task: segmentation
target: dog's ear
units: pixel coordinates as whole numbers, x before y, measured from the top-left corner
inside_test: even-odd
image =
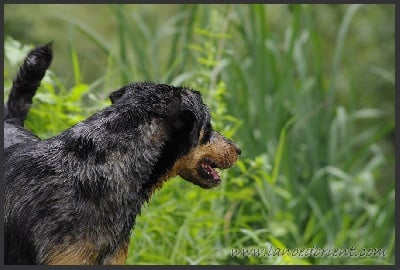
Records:
[[[196,135],[196,131],[194,131],[196,124],[196,118],[192,111],[184,109],[176,112],[169,118],[164,119],[167,121],[168,137],[165,141],[162,142],[162,150],[159,155],[156,163],[153,168],[153,173],[150,179],[157,179],[171,168],[176,161],[176,160],[185,155],[197,144]]]
[[[115,91],[110,94],[109,97],[112,103],[114,104],[116,103],[122,98],[126,91],[126,88],[122,88],[120,89]]]
[[[181,150],[185,152],[189,151],[193,147],[197,145],[201,127],[200,128],[199,121],[193,111],[186,109],[184,109],[179,111],[174,124],[174,135],[177,141],[182,142],[182,148],[186,148]]]
[[[180,120],[182,123],[182,127],[179,129],[181,130],[183,139],[186,140],[189,148],[195,147],[198,143],[200,134],[201,126],[202,119],[198,119],[200,118],[194,114],[193,111],[189,110],[182,110],[180,113]]]

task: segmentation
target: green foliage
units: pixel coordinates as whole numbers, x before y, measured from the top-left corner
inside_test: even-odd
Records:
[[[219,188],[203,190],[179,178],[168,181],[160,192],[156,192],[137,220],[126,264],[394,264],[394,220],[395,204],[394,181],[394,64],[394,5],[182,5],[170,7],[168,17],[158,18],[160,7],[109,5],[108,10],[116,25],[115,38],[108,38],[109,33],[101,33],[101,29],[65,14],[59,16],[59,20],[74,27],[107,57],[106,75],[90,85],[84,84],[80,59],[70,45],[70,51],[74,82],[68,90],[53,72],[49,72],[36,97],[26,125],[43,137],[48,137],[86,117],[108,103],[103,96],[110,90],[130,81],[148,80],[187,86],[200,90],[212,113],[214,128],[239,143],[243,154],[235,167],[222,173],[223,180]],[[317,256],[313,257],[285,256],[232,256],[232,249],[249,248],[325,248],[333,246],[340,248],[385,248],[386,257]],[[10,63],[5,70],[5,88],[9,89],[13,72],[8,68],[17,65],[27,48],[6,38],[5,54]]]

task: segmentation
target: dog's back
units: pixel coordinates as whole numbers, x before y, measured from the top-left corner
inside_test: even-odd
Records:
[[[3,116],[4,126],[4,148],[7,148],[12,145],[17,143],[24,142],[35,141],[39,140],[35,135],[23,128],[25,120],[32,103],[32,99],[44,76],[46,71],[51,64],[52,54],[51,44],[49,44],[35,48],[28,54],[20,68],[13,82],[12,88],[9,95],[7,104],[4,105],[4,112]]]

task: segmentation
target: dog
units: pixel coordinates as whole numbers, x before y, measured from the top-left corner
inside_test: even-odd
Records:
[[[145,82],[132,83],[113,92],[109,95],[112,104],[57,135],[43,140],[23,127],[34,94],[52,61],[52,45],[46,44],[30,51],[15,77],[4,112],[5,227],[5,264],[111,265],[125,263],[131,232],[143,204],[148,202],[154,191],[162,187],[163,183],[176,175],[204,189],[216,187],[222,181],[216,168],[225,169],[233,166],[241,152],[237,145],[214,130],[211,125],[209,109],[203,102],[199,92],[188,88]]]

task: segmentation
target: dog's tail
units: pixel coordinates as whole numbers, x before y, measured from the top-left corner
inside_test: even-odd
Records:
[[[20,68],[15,79],[14,77],[12,88],[10,92],[7,104],[4,107],[4,121],[13,124],[22,126],[32,103],[32,99],[44,76],[46,71],[50,65],[52,60],[52,53],[51,42],[45,45],[37,47],[30,51]]]

